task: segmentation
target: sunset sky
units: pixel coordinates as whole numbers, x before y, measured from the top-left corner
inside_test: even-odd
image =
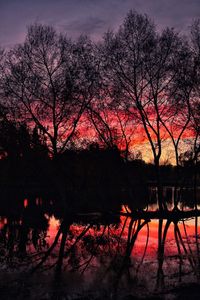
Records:
[[[87,34],[95,41],[100,40],[104,32],[109,29],[117,29],[124,19],[128,11],[132,9],[144,14],[145,13],[153,19],[159,31],[167,26],[173,27],[182,33],[188,33],[190,25],[194,19],[200,17],[200,5],[199,0],[116,0],[33,0],[0,0],[0,47],[10,48],[17,43],[23,42],[27,31],[27,26],[36,22],[44,24],[53,25],[58,31],[67,33],[71,37],[75,39],[81,34]],[[144,158],[147,162],[152,160],[150,148],[144,134],[141,135],[141,130],[139,130],[139,138],[136,134],[132,144],[132,148],[141,150]],[[168,160],[173,161],[173,150],[170,144],[167,144],[162,156],[163,161]],[[169,143],[168,139],[165,143]]]
[[[37,22],[55,26],[57,30],[67,32],[68,35],[75,38],[82,33],[90,35],[94,40],[98,40],[107,29],[116,29],[122,21],[129,10],[134,9],[139,12],[148,14],[154,20],[157,25],[158,29],[168,26],[173,27],[184,33],[188,31],[188,27],[195,18],[199,17],[200,13],[200,5],[199,0],[110,0],[33,0],[0,0],[0,46],[9,47],[16,43],[23,41],[26,31],[27,25]]]

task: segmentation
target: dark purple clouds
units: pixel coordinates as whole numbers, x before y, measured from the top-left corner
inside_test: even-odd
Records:
[[[139,12],[146,13],[153,19],[160,29],[166,26],[174,27],[183,32],[187,31],[188,26],[191,24],[192,20],[200,16],[200,0],[113,0],[0,0],[0,45],[8,47],[23,40],[26,32],[27,25],[36,22],[54,25],[58,30],[67,32],[69,36],[76,37],[83,33],[88,34],[95,39],[99,39],[103,33],[108,29],[115,29],[123,20],[126,14],[130,9],[134,9]]]

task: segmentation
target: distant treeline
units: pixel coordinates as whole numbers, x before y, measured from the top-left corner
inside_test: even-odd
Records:
[[[5,201],[9,207],[12,203],[21,201],[25,198],[32,199],[39,197],[51,199],[58,204],[63,205],[62,200],[64,196],[64,201],[72,210],[89,211],[93,210],[97,211],[120,210],[122,204],[128,204],[130,208],[135,209],[139,208],[144,209],[148,204],[157,204],[157,196],[154,190],[157,185],[157,170],[154,164],[147,164],[141,159],[129,160],[125,160],[117,147],[111,148],[102,148],[97,144],[92,144],[88,145],[87,149],[77,150],[70,149],[54,158],[49,157],[45,144],[41,140],[34,129],[31,136],[23,126],[23,133],[27,132],[23,139],[22,128],[19,129],[20,134],[18,138],[24,140],[21,145],[18,139],[16,145],[12,145],[13,149],[18,149],[18,151],[5,157],[0,160],[0,176],[1,206]],[[166,186],[171,187],[175,187],[180,190],[186,188],[185,194],[179,199],[180,203],[184,198],[187,204],[194,205],[194,193],[200,183],[200,165],[199,163],[194,167],[193,163],[187,161],[181,166],[163,165],[159,167],[160,181],[163,191]],[[163,200],[172,203],[172,192],[168,191],[169,195],[163,194]],[[193,190],[189,195],[187,191],[188,188]]]

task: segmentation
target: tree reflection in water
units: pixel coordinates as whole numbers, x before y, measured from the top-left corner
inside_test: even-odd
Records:
[[[56,298],[61,295],[63,288],[62,274],[71,272],[79,274],[83,280],[87,279],[90,282],[97,280],[101,283],[101,287],[97,286],[99,290],[107,285],[109,289],[109,295],[116,299],[124,290],[137,293],[137,289],[142,286],[144,295],[149,291],[154,293],[168,290],[171,286],[175,286],[184,281],[184,277],[190,277],[191,283],[200,278],[200,266],[198,220],[197,213],[194,219],[183,218],[181,210],[165,219],[154,219],[152,214],[150,218],[144,211],[141,219],[139,211],[131,212],[125,205],[119,213],[88,213],[69,215],[59,217],[59,212],[55,210],[59,220],[57,232],[52,231],[52,220],[56,221],[52,214],[54,209],[51,205],[32,200],[16,213],[8,213],[1,218],[0,249],[0,256],[2,268],[8,270],[17,268],[26,274],[28,279],[35,274],[51,270],[55,273],[52,296]]]

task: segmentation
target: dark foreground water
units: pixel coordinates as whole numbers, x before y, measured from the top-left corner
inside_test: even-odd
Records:
[[[200,275],[199,218],[194,216],[188,219],[183,218],[161,219],[138,218],[137,212],[132,214],[128,206],[122,205],[121,210],[109,213],[89,212],[77,213],[73,215],[65,213],[65,218],[62,209],[56,206],[52,200],[46,200],[39,198],[26,199],[15,204],[1,206],[0,229],[0,299],[100,299],[139,299],[143,298],[160,299],[200,299],[200,293],[199,283]]]

